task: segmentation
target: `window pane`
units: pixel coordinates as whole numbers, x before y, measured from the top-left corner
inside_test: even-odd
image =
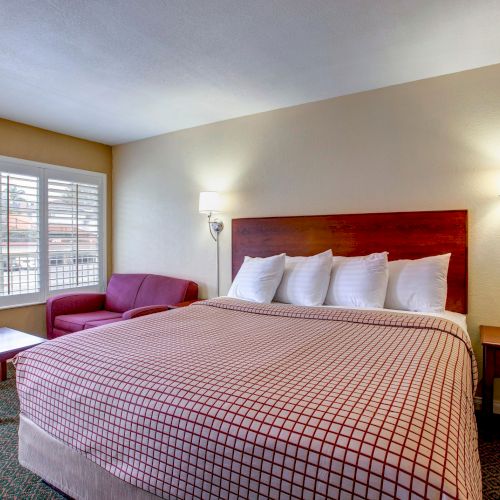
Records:
[[[99,186],[53,179],[48,179],[48,246],[49,268],[49,289],[53,290],[95,285],[100,284],[100,218],[99,214],[100,202]]]
[[[40,254],[39,193],[39,179],[34,176],[16,175],[0,171],[0,296],[6,296],[40,292]]]

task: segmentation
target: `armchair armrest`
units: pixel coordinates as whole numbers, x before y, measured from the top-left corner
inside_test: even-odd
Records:
[[[164,305],[152,305],[150,306],[145,306],[132,309],[123,313],[122,318],[125,320],[147,315],[160,312],[166,311],[171,307]]]
[[[188,306],[196,302],[198,302],[202,300],[203,299],[198,299],[194,300],[190,300],[181,302],[174,304],[168,306],[169,309],[174,309]]]
[[[52,337],[53,326],[55,318],[60,315],[90,312],[103,309],[106,295],[103,293],[72,293],[51,297],[47,300],[46,309],[46,316],[47,336],[50,340]]]

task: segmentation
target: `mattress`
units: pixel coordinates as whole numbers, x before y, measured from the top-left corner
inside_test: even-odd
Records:
[[[20,354],[17,359],[17,379],[22,418],[116,478],[148,493],[166,498],[253,498],[257,497],[306,498],[372,497],[481,498],[481,479],[473,401],[477,370],[468,335],[457,323],[444,318],[387,312],[256,304],[224,298],[78,333],[46,343]]]
[[[466,332],[468,333],[467,320],[467,316],[464,314],[451,311],[431,312],[422,312],[406,311],[390,309],[380,308],[358,308],[355,310],[374,311],[384,312],[396,314],[417,315],[439,318],[451,321],[455,323]],[[342,307],[336,306],[321,306],[321,307],[337,309],[343,309]]]
[[[35,473],[51,485],[75,500],[150,500],[158,497],[112,475],[77,451],[61,441],[56,439],[36,425],[21,413],[19,429],[19,460],[20,464]]]

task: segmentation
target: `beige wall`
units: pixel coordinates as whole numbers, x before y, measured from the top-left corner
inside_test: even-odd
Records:
[[[108,255],[108,271],[111,270],[112,243],[111,236],[112,152],[109,146],[80,139],[6,120],[0,119],[0,155],[14,157],[46,163],[94,171],[107,174],[108,190],[108,219],[107,223]],[[41,335],[45,335],[45,305],[37,305],[17,308],[0,309],[0,326],[8,326]]]
[[[222,292],[226,292],[230,283],[231,218],[235,217],[413,210],[468,209],[470,228],[470,331],[478,354],[478,323],[500,324],[500,111],[500,64],[480,69],[250,116],[168,134],[114,148],[114,270],[119,271],[149,271],[191,278],[201,283],[203,296],[215,294],[215,247],[208,234],[205,218],[197,213],[198,192],[204,190],[217,190],[226,193],[227,211],[222,215],[227,227],[221,236],[222,254]]]

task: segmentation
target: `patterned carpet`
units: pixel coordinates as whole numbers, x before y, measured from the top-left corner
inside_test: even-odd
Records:
[[[13,369],[9,368],[9,381],[0,383],[0,499],[56,499],[60,500],[66,498],[53,490],[36,476],[18,464],[17,455],[18,404]],[[500,416],[496,416],[492,422],[484,422],[479,417],[479,434],[480,440],[479,447],[483,477],[483,495],[485,500],[500,500]]]
[[[0,382],[0,499],[61,499],[66,498],[56,493],[38,477],[19,465],[17,458],[17,438],[19,405],[15,385],[14,370],[9,367],[9,379],[5,382]]]
[[[483,482],[483,498],[490,500],[500,500],[500,415],[496,415],[489,421],[483,421],[482,417],[478,415],[479,443],[479,451],[482,468]]]

